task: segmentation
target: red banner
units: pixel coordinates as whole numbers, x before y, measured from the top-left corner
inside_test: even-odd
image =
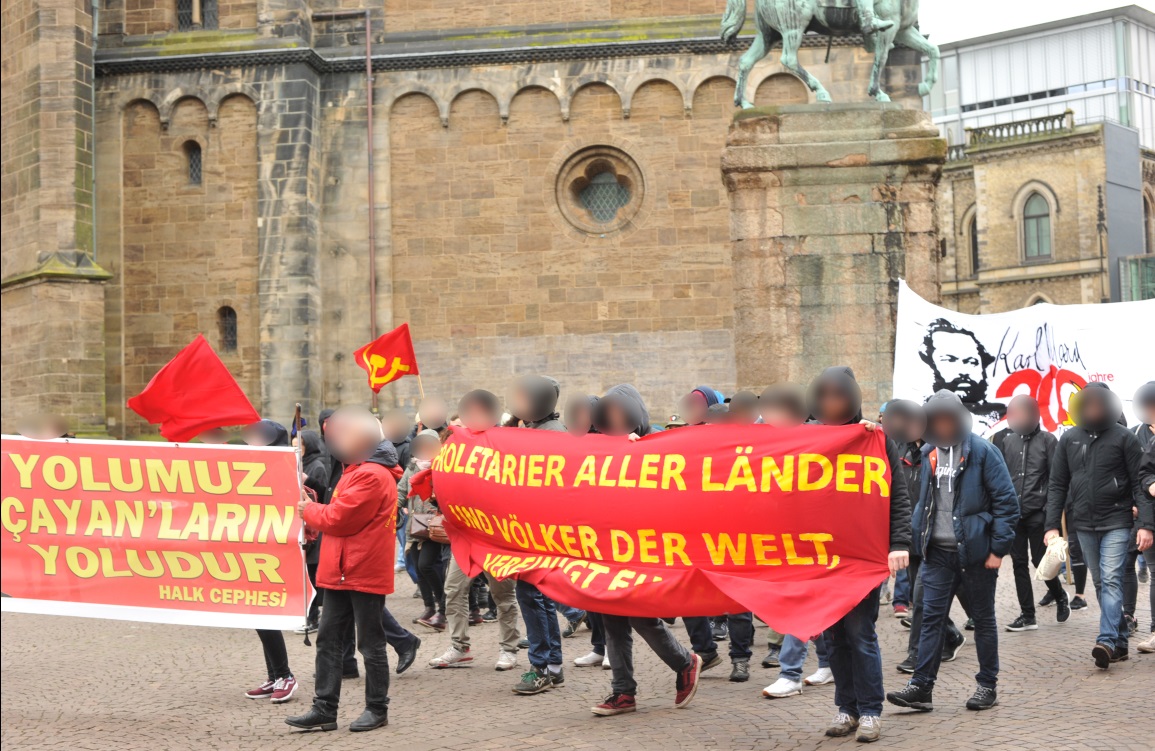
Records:
[[[294,452],[289,448],[64,440],[41,441],[5,436],[2,440],[2,522],[4,534],[0,548],[0,587],[4,611],[71,615],[182,624],[277,629],[299,626],[306,607],[306,580],[299,543],[299,476]]]
[[[572,437],[565,433],[499,428],[476,434],[459,428],[434,462],[434,491],[445,517],[456,560],[471,577],[486,570],[499,579],[512,577],[531,582],[558,602],[601,613],[647,617],[704,616],[751,611],[780,632],[808,638],[834,623],[888,575],[890,477],[883,434],[860,426],[778,428],[758,425],[679,428],[634,441],[605,436]]]

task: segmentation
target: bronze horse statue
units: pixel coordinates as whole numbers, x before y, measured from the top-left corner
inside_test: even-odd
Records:
[[[940,56],[938,47],[930,42],[918,29],[919,0],[777,0],[755,0],[756,35],[749,49],[740,57],[734,104],[745,109],[754,105],[744,97],[748,76],[754,65],[768,54],[775,43],[782,41],[781,64],[798,76],[814,92],[819,102],[831,102],[831,97],[820,81],[799,64],[798,53],[804,32],[811,31],[832,36],[845,36],[864,32],[864,47],[875,54],[868,94],[878,101],[889,101],[889,97],[880,87],[881,74],[891,49],[898,44],[925,54],[929,59],[926,78],[919,86],[919,94],[925,97],[937,80]],[[721,38],[728,42],[737,36],[746,19],[746,0],[729,0],[721,25]]]

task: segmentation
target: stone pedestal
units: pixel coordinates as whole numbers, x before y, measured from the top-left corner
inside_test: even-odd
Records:
[[[833,105],[783,105],[746,110],[735,116],[722,157],[722,173],[730,198],[735,319],[734,332],[738,387],[759,388],[781,380],[805,384],[823,367],[844,364],[852,366],[862,387],[868,415],[891,396],[897,286],[902,277],[927,300],[939,300],[937,269],[939,246],[933,201],[947,147],[927,113],[887,103]]]

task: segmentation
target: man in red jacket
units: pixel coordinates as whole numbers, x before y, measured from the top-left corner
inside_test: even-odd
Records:
[[[364,408],[344,407],[331,414],[326,424],[325,442],[332,456],[346,466],[327,506],[302,498],[299,508],[306,527],[325,534],[317,572],[317,585],[327,591],[317,635],[315,695],[312,708],[304,715],[286,718],[287,725],[304,730],[335,730],[341,685],[343,637],[351,623],[355,624],[358,646],[365,664],[366,710],[349,727],[354,732],[371,730],[387,724],[389,669],[382,615],[386,595],[393,592],[397,500],[396,481],[387,467],[369,460],[383,437],[380,421]]]

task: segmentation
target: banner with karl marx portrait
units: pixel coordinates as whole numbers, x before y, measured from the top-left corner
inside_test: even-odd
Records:
[[[1120,396],[1129,425],[1136,424],[1131,399],[1140,385],[1155,378],[1155,346],[1148,331],[1155,322],[1155,300],[1104,304],[1055,305],[1044,303],[1004,313],[977,315],[964,314],[935,305],[919,297],[902,280],[899,291],[892,395],[921,402],[940,388],[956,392],[975,417],[974,431],[987,435],[1004,428],[1006,405],[1015,394],[1030,394],[1039,402],[1044,429],[1057,433],[1072,424],[1067,408],[1071,396],[1092,381],[1103,381]]]

